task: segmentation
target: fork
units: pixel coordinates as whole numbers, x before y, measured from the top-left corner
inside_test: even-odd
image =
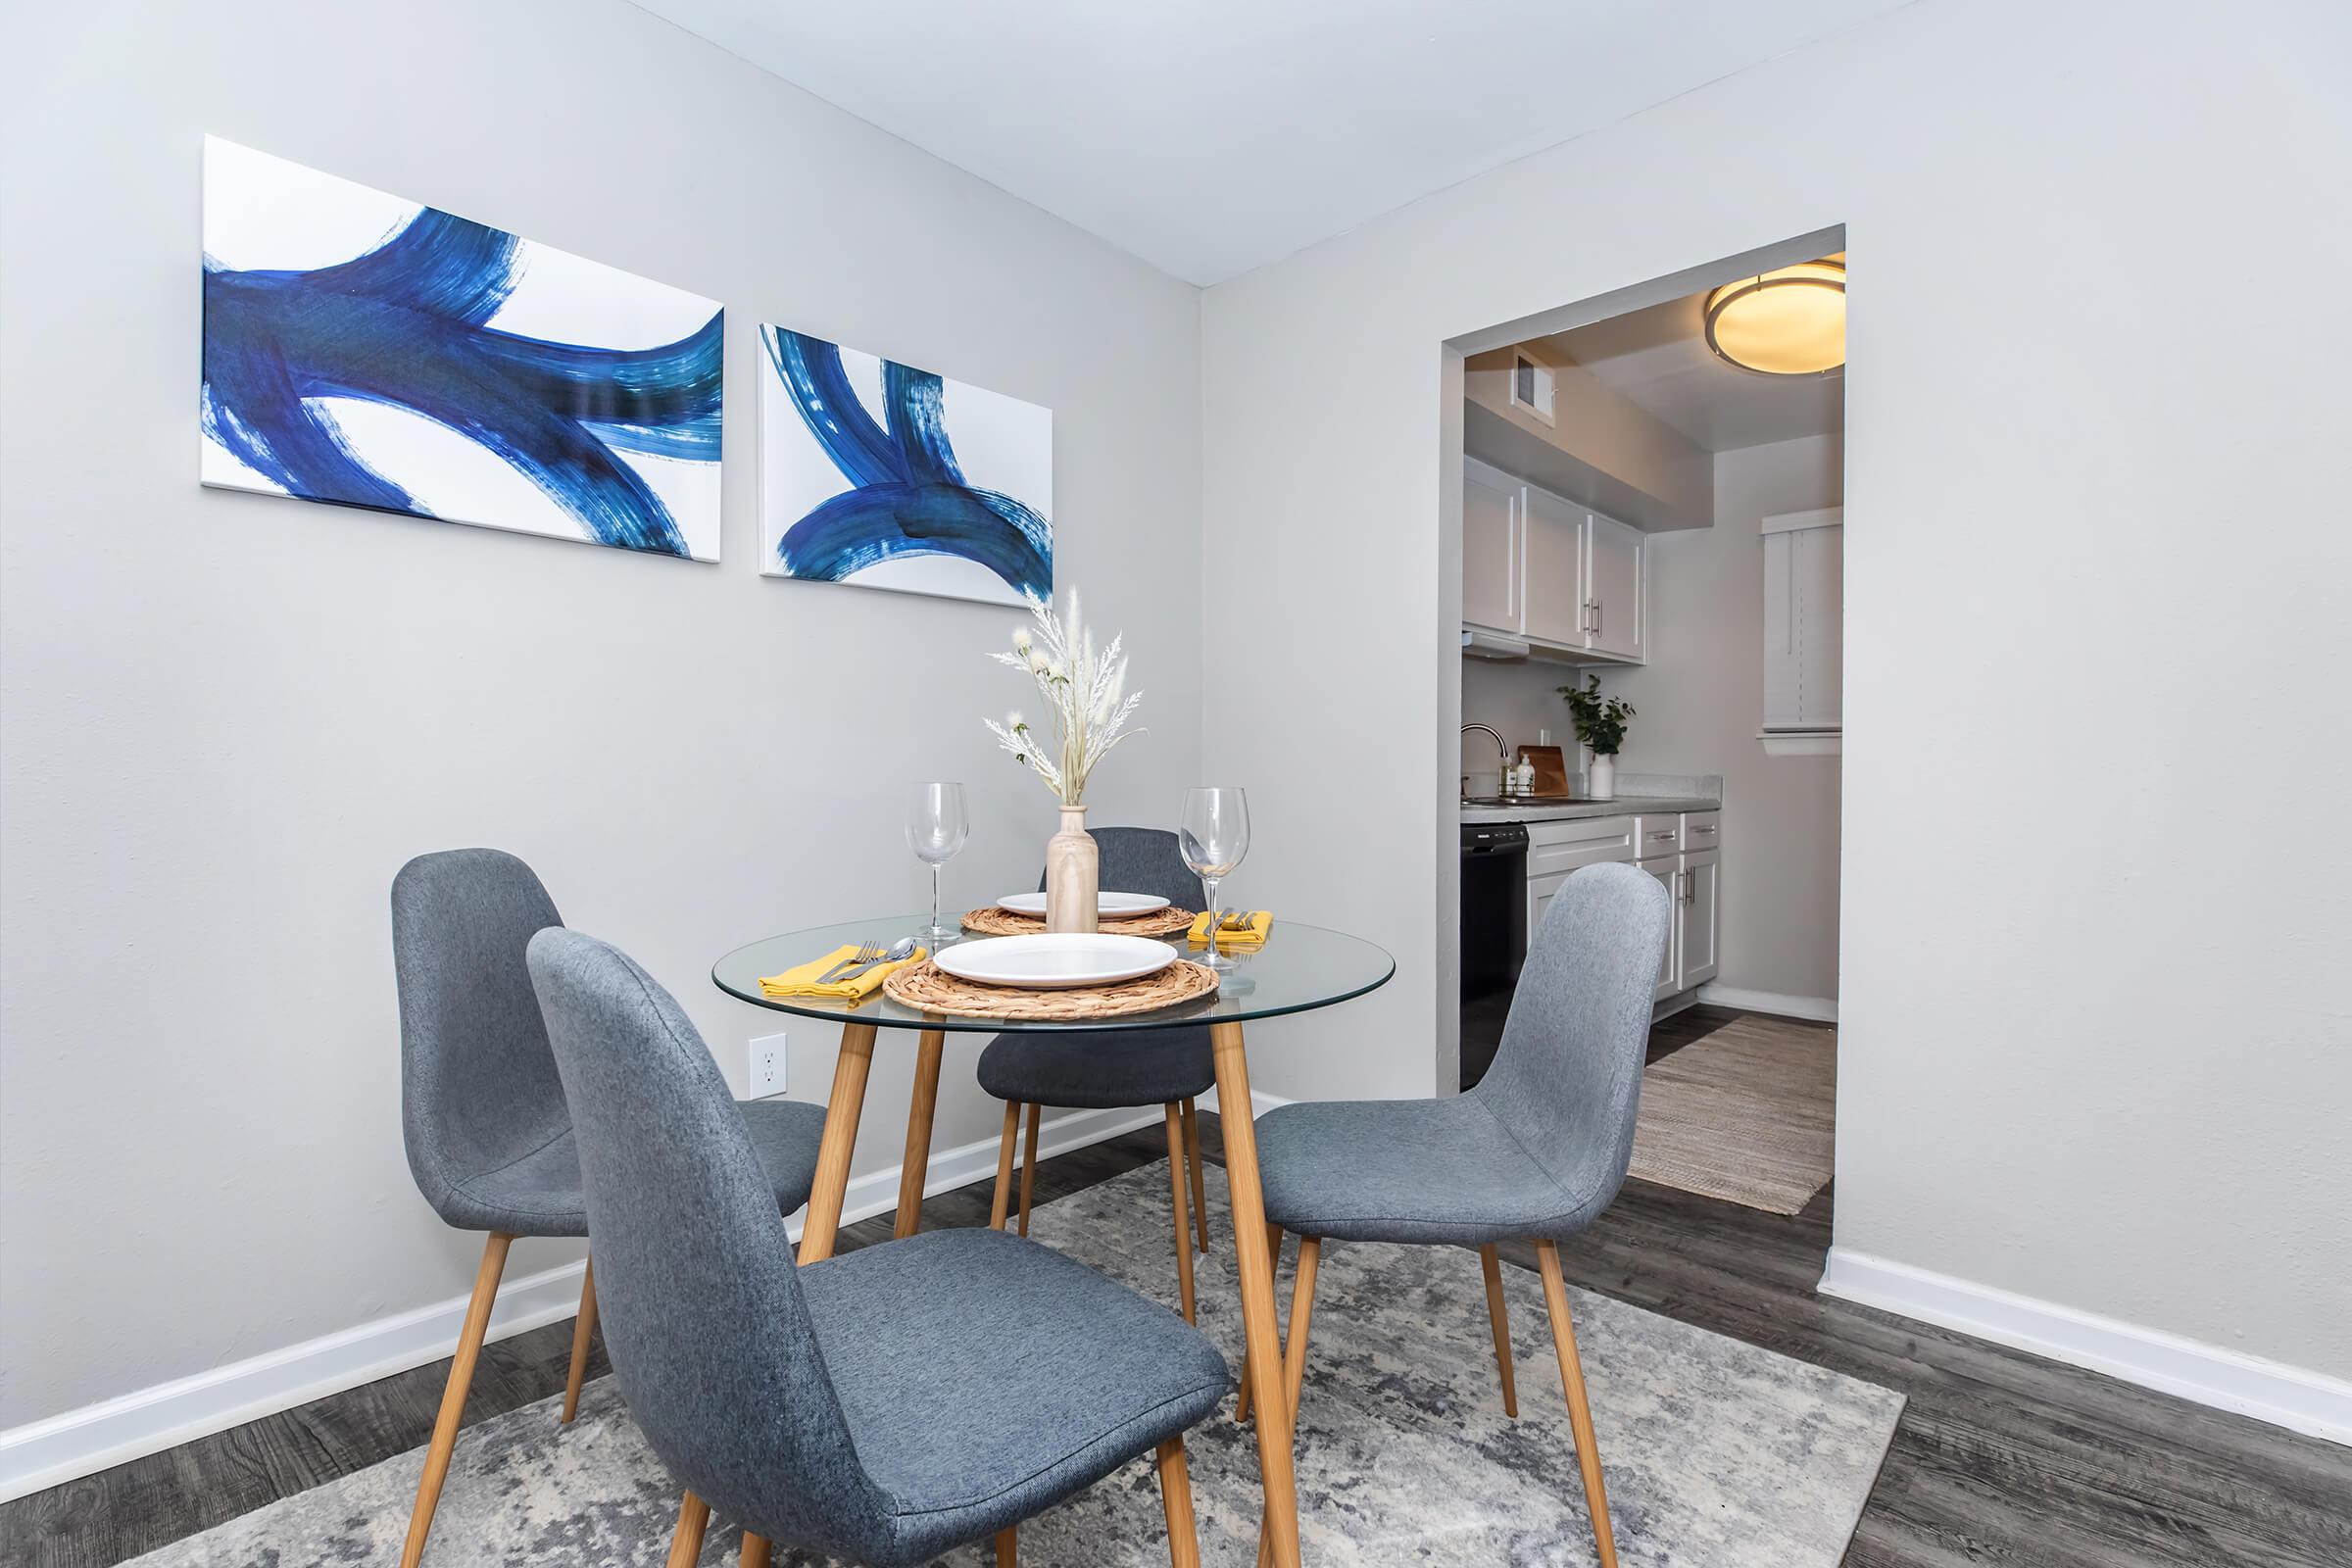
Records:
[[[868,942],[859,944],[857,950],[851,956],[836,963],[813,983],[818,985],[831,984],[845,971],[863,964],[871,963],[880,957],[884,950],[876,944]]]

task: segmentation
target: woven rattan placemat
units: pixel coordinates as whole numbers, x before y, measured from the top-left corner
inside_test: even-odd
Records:
[[[1155,937],[1172,935],[1188,930],[1197,918],[1196,912],[1171,906],[1131,918],[1103,917],[1099,922],[1100,934]],[[960,920],[965,929],[989,936],[1039,935],[1047,930],[1043,916],[1025,915],[992,906],[968,911]]]
[[[1022,1021],[1077,1022],[1155,1010],[1215,994],[1219,983],[1215,972],[1200,964],[1181,958],[1153,974],[1115,984],[1049,990],[1034,990],[977,984],[950,975],[929,959],[893,971],[882,984],[886,994],[903,1005],[947,1015],[1002,1018]]]

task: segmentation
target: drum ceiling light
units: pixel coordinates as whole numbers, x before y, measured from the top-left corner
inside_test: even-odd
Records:
[[[1708,347],[1728,364],[1750,371],[1779,376],[1818,376],[1839,370],[1845,360],[1845,268],[1840,262],[1815,261],[1776,270],[1717,288],[1708,295],[1704,309],[1704,333]]]

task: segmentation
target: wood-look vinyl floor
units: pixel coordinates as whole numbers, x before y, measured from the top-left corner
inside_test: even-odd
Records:
[[[1845,1560],[1853,1568],[1949,1568],[2028,1564],[2094,1568],[2151,1565],[2340,1568],[2352,1563],[2352,1450],[1813,1293],[1829,1241],[1831,1190],[1787,1218],[1636,1181],[1592,1232],[1561,1250],[1570,1282],[1720,1333],[1905,1392],[1910,1401]],[[0,1563],[36,1568],[101,1568],[426,1442],[448,1363],[429,1365],[0,1506]],[[566,1371],[570,1324],[563,1322],[485,1348],[467,1411],[469,1423],[560,1391]],[[1036,1200],[1045,1202],[1165,1156],[1160,1132],[1150,1129],[1041,1162]],[[924,1214],[929,1227],[986,1224],[991,1189],[984,1182],[930,1200]],[[888,1239],[888,1214],[844,1229],[843,1249]],[[1674,1045],[1704,1036],[1708,1018],[1685,1013],[1660,1025]],[[1217,1118],[1202,1114],[1203,1149],[1219,1157]],[[1526,1397],[1557,1397],[1556,1383],[1525,1386]]]

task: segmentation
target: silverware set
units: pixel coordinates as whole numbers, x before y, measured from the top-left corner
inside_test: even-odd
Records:
[[[880,963],[900,961],[911,956],[916,945],[913,937],[906,937],[886,948],[871,942],[861,943],[851,956],[836,964],[813,983],[820,985],[849,982]]]

